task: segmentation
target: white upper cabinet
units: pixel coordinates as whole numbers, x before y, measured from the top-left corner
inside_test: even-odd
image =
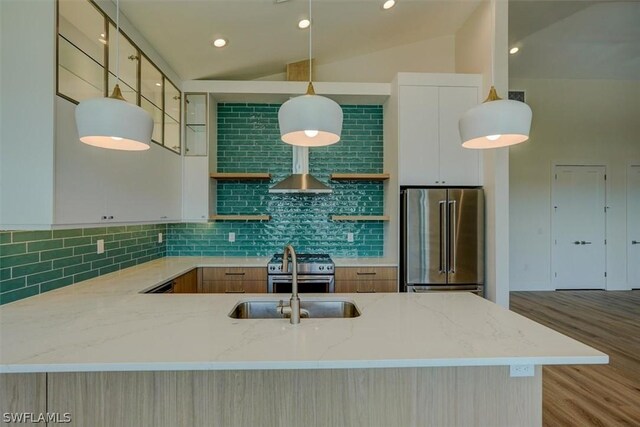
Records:
[[[479,91],[477,87],[439,87],[439,124],[440,158],[440,180],[442,184],[451,185],[480,185],[480,151],[462,147],[459,131],[458,122],[464,112],[478,104],[478,95]]]
[[[208,93],[186,93],[184,97],[185,123],[184,129],[185,139],[185,154],[183,158],[183,188],[182,193],[183,213],[183,220],[191,222],[207,222],[209,217],[209,206],[210,192],[213,197],[216,193],[210,190],[210,185],[215,186],[215,182],[211,182],[209,173],[210,161],[208,154],[209,148],[209,121],[213,125],[214,119],[210,116],[216,112],[215,104],[208,108]],[[212,126],[211,131],[215,139],[215,126]],[[212,159],[215,166],[215,152]],[[211,197],[212,203],[215,199]]]
[[[458,128],[458,120],[465,111],[477,104],[481,77],[473,75],[440,75],[404,73],[398,75],[398,172],[400,185],[481,186],[480,169],[480,153],[476,150],[464,149],[461,144]]]
[[[436,183],[439,179],[439,157],[440,153],[438,129],[438,88],[426,86],[399,86],[399,173],[401,185],[429,183]]]
[[[74,118],[75,104],[58,97],[56,101],[55,185],[54,216],[52,224],[61,226],[78,225],[178,221],[181,216],[181,158],[156,144],[152,144],[149,150],[137,152],[107,150],[82,144],[78,139]]]

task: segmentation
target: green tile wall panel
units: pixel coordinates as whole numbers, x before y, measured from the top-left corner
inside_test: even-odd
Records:
[[[299,251],[329,253],[335,256],[382,256],[384,246],[382,222],[331,222],[330,217],[335,214],[354,215],[379,215],[384,213],[383,200],[383,184],[378,182],[330,181],[330,174],[334,172],[369,173],[383,172],[383,110],[381,105],[342,105],[344,117],[342,139],[337,145],[310,149],[310,172],[320,180],[330,185],[335,192],[328,195],[287,195],[269,194],[267,189],[291,173],[292,161],[292,147],[280,141],[277,117],[279,104],[218,104],[218,133],[217,162],[219,172],[268,172],[272,174],[272,181],[217,181],[217,213],[222,214],[269,214],[273,218],[267,222],[225,221],[206,224],[169,224],[167,232],[167,254],[172,256],[187,255],[212,255],[241,256],[268,255],[281,251],[285,243],[292,242]],[[236,242],[228,243],[228,232],[236,232]],[[354,233],[354,243],[347,243],[348,232]]]
[[[39,284],[34,286],[26,287],[13,291],[0,293],[0,305],[8,303],[25,298],[36,295],[40,292],[40,288]]]
[[[4,304],[104,274],[166,256],[166,242],[157,244],[157,233],[167,234],[167,224],[151,225],[122,226],[46,231],[4,231],[0,233],[0,304]],[[105,253],[98,255],[96,251],[96,242],[100,239],[105,240]]]

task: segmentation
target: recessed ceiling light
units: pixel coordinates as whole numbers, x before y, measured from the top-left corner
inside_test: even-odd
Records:
[[[105,34],[103,33],[101,33],[99,39],[97,40],[103,44],[106,44],[107,42],[106,37],[105,39]]]
[[[213,45],[216,47],[221,48],[227,45],[227,40],[222,38],[219,38],[214,40]]]
[[[390,9],[395,6],[396,2],[395,0],[386,0],[383,4],[383,9],[386,10]]]
[[[519,48],[518,47],[514,47],[509,50],[509,53],[513,55],[514,54],[516,54],[519,50]]]
[[[154,84],[157,86],[160,87],[162,86],[162,84],[158,82]]]
[[[310,20],[306,19],[303,19],[299,21],[298,26],[301,29],[305,29],[309,27],[311,23]]]

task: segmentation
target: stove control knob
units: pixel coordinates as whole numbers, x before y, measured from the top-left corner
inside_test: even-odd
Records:
[[[319,270],[321,271],[324,270],[324,266],[319,266]]]

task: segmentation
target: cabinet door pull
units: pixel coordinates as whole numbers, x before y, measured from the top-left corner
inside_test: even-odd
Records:
[[[230,276],[241,276],[245,275],[245,272],[225,272],[225,275]]]
[[[374,272],[356,272],[357,275],[375,275],[378,273]]]
[[[356,290],[356,293],[376,293],[376,289],[374,288],[367,290]]]

